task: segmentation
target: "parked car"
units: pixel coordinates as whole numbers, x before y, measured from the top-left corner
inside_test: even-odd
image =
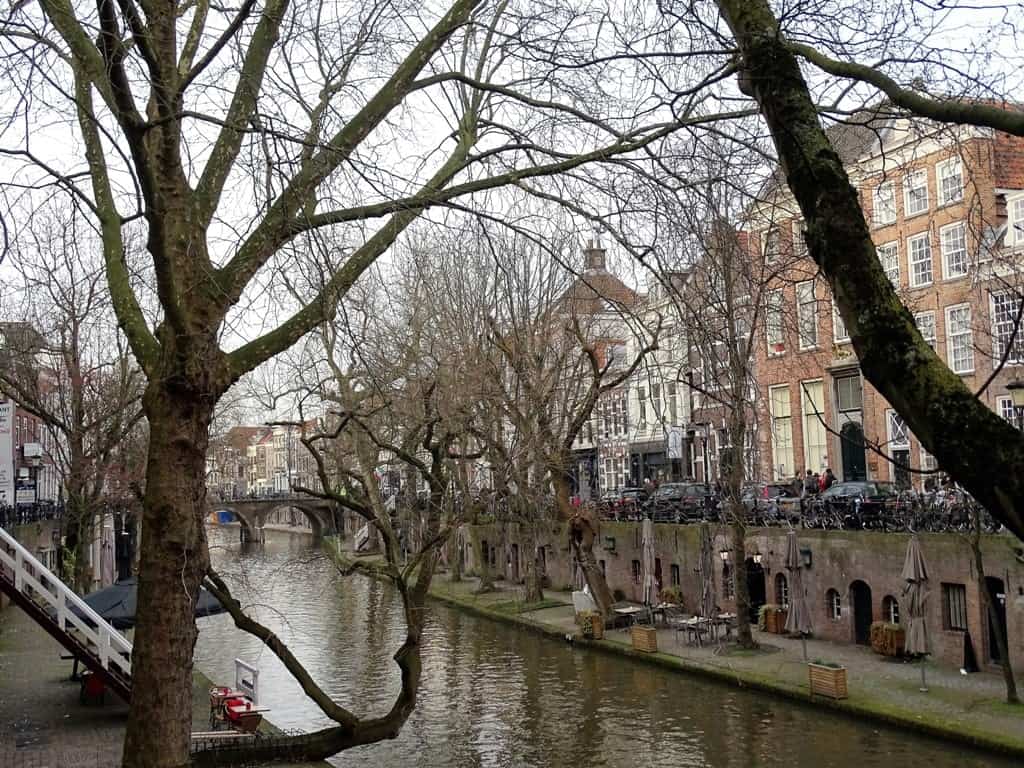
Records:
[[[619,519],[635,519],[639,518],[641,509],[648,498],[648,493],[644,488],[636,487],[624,487],[619,492],[620,496],[616,516]]]
[[[718,501],[710,487],[707,483],[679,482],[677,483],[662,483],[649,498],[644,507],[644,511],[656,522],[683,522],[710,519],[717,514]]]
[[[879,481],[849,481],[835,484],[817,496],[813,505],[813,512],[826,523],[823,527],[839,527],[856,530],[863,529],[886,529],[897,519],[899,492],[893,483]]]

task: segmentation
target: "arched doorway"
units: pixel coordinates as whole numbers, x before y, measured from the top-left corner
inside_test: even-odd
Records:
[[[766,588],[764,568],[760,563],[756,563],[753,558],[746,558],[746,574],[747,587],[750,604],[750,621],[756,623],[760,609],[766,602]]]
[[[988,658],[992,663],[1001,664],[1003,660],[1000,653],[997,637],[1001,636],[1005,647],[1007,639],[1006,598],[1004,582],[999,578],[988,576],[985,579],[985,585],[989,599],[995,611],[988,614]]]
[[[854,639],[856,643],[865,645],[870,643],[870,628],[873,621],[873,607],[871,589],[864,581],[856,580],[850,586],[850,602],[853,613],[853,619]]]
[[[840,432],[843,478],[846,481],[866,480],[866,462],[864,436],[863,428],[859,423],[850,421],[844,424]]]

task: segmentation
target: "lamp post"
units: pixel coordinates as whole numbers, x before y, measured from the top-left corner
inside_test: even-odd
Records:
[[[1007,385],[1007,389],[1011,397],[1014,410],[1015,421],[1018,428],[1024,430],[1024,381],[1017,377]]]

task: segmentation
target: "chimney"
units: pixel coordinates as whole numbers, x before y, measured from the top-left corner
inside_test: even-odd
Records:
[[[602,272],[606,271],[606,251],[601,246],[599,239],[593,239],[588,241],[587,246],[584,252],[585,258],[585,270],[588,272]]]

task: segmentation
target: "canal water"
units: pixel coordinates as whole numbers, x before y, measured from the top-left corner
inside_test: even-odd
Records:
[[[810,768],[868,768],[906,765],[933,768],[1009,768],[1011,761],[963,753],[959,748],[785,702],[571,646],[432,604],[427,623],[423,681],[417,708],[397,739],[352,750],[331,759],[336,766],[430,767],[571,766],[721,768],[795,766]],[[362,717],[386,713],[398,688],[397,670],[391,658],[402,638],[399,598],[384,585],[358,576],[342,577],[305,534],[269,533],[265,548],[239,545],[237,527],[210,529],[212,561],[258,618],[277,632],[330,696]],[[310,730],[331,724],[306,697],[278,660],[255,639],[235,629],[227,615],[200,619],[196,665],[216,682],[231,682],[235,656],[259,665],[261,702],[273,708],[268,717],[280,728]]]

